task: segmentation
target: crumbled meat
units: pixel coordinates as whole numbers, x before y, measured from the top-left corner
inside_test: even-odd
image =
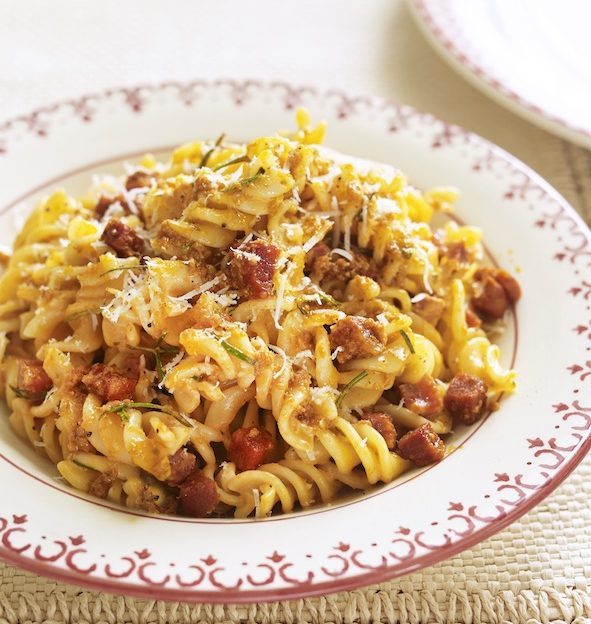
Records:
[[[105,215],[110,206],[118,202],[123,210],[124,214],[128,215],[132,213],[131,207],[122,195],[113,197],[111,196],[100,196],[100,197],[94,209],[94,216],[100,221]]]
[[[179,495],[180,509],[185,515],[193,517],[205,517],[212,513],[219,502],[219,498],[216,485],[214,481],[206,476],[201,470],[194,470],[184,481],[180,487]]]
[[[401,384],[399,389],[406,408],[418,414],[426,416],[436,414],[442,410],[443,406],[443,402],[442,397],[437,385],[434,380],[430,375],[426,375],[417,383]]]
[[[482,413],[486,403],[487,387],[483,381],[477,377],[463,373],[455,375],[451,381],[446,392],[444,400],[445,406],[451,414],[465,424],[470,425],[479,419]]]
[[[521,292],[519,285],[516,280],[505,271],[500,269],[482,268],[475,273],[475,280],[474,293],[471,302],[477,312],[486,318],[493,320],[501,318],[511,303],[515,303],[520,298]]]
[[[41,361],[30,359],[23,359],[19,361],[17,377],[17,386],[19,390],[31,395],[40,395],[46,393],[53,385],[52,381],[44,370]]]
[[[233,461],[239,471],[256,469],[267,460],[274,447],[272,436],[267,430],[261,427],[254,426],[249,428],[239,428],[232,433],[228,454],[229,461]]]
[[[88,493],[102,499],[106,499],[111,488],[116,478],[116,475],[114,471],[107,471],[109,472],[102,473],[91,482],[89,488]]]
[[[445,308],[445,302],[441,298],[429,295],[425,295],[420,299],[412,304],[412,311],[429,323],[435,326],[440,320]]]
[[[359,316],[348,316],[333,325],[329,337],[332,351],[340,347],[336,356],[337,361],[342,364],[352,359],[368,357],[380,354],[384,349],[384,343],[382,337],[382,327],[375,320]]]
[[[76,423],[72,428],[73,429],[67,431],[64,436],[64,440],[66,449],[70,455],[80,452],[87,452],[92,453],[96,451],[89,441],[87,433],[80,423]]]
[[[331,249],[329,246],[324,243],[318,243],[307,252],[305,259],[305,267],[307,271],[312,271],[315,263],[317,259],[323,256],[326,256],[330,253]]]
[[[116,219],[111,219],[107,224],[100,239],[115,250],[118,256],[123,257],[127,257],[135,255],[140,255],[144,249],[144,241],[132,228],[121,221]]]
[[[133,189],[140,188],[151,187],[152,181],[156,178],[156,174],[140,170],[138,170],[129,175],[125,183],[125,188],[129,191]]]
[[[475,312],[470,309],[467,309],[465,315],[467,325],[472,328],[476,328],[480,327],[482,323],[480,318]]]
[[[98,395],[102,400],[106,402],[118,400],[133,399],[136,384],[136,380],[127,376],[121,371],[113,366],[107,366],[101,363],[97,363],[92,366],[87,374],[82,377],[82,382],[88,391]]]
[[[311,249],[308,253],[306,260],[306,265],[312,280],[318,283],[321,283],[326,280],[335,280],[343,282],[348,282],[354,277],[358,275],[370,277],[376,280],[378,272],[372,260],[361,253],[356,251],[351,251],[353,259],[351,260],[330,252],[330,248],[321,243]]]
[[[384,439],[388,448],[391,450],[395,447],[397,436],[397,432],[393,424],[390,416],[382,412],[364,412],[360,419],[369,421],[371,425]]]
[[[398,442],[398,449],[402,457],[412,462],[418,466],[423,466],[440,461],[445,456],[445,447],[443,442],[435,432],[428,422],[420,427],[405,434]]]
[[[468,251],[463,240],[458,242],[448,242],[443,246],[441,251],[442,255],[461,264],[464,264],[470,261],[470,256]]]
[[[229,278],[234,288],[240,291],[242,297],[248,299],[269,297],[273,292],[273,279],[280,252],[279,247],[260,239],[249,242],[239,249],[232,249],[228,263]]]
[[[194,471],[196,464],[196,457],[185,448],[182,448],[169,457],[171,472],[170,476],[167,481],[170,486],[178,486]]]

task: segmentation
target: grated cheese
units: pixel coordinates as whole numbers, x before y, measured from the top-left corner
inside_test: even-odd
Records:
[[[355,260],[351,252],[344,249],[338,247],[331,250],[330,254],[334,253],[343,257],[350,261],[351,261]]]
[[[286,366],[288,365],[289,359],[287,355],[284,350],[277,346],[269,344],[268,348],[275,353],[281,356],[283,359],[281,367],[278,371],[274,373],[273,378],[274,380],[280,377],[284,371]]]
[[[381,313],[376,316],[376,320],[381,324],[384,325],[388,325],[389,323],[388,319],[384,313]]]
[[[253,487],[252,492],[253,498],[255,506],[255,514],[257,517],[259,513],[260,501],[260,493],[258,489],[254,488]]]
[[[176,366],[180,363],[185,355],[185,353],[182,349],[179,353],[174,356],[167,364],[163,366],[164,375],[162,380],[158,384],[158,388],[163,388],[165,382],[168,375],[172,370]]]
[[[301,351],[297,353],[293,360],[294,365],[303,366],[303,362],[307,359],[313,359],[314,355],[311,350],[307,350]]]
[[[345,350],[344,349],[342,346],[337,346],[333,352],[331,354],[331,359],[334,360],[335,360],[338,354],[339,353]]]
[[[411,303],[417,303],[423,300],[427,297],[426,293],[419,293],[410,299]]]

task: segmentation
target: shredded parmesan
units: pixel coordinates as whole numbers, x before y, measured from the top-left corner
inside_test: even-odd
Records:
[[[354,258],[351,252],[341,248],[336,248],[332,249],[330,253],[334,253],[339,255],[345,258],[350,261],[353,261]]]
[[[172,358],[167,364],[163,366],[163,371],[164,373],[163,378],[158,384],[158,388],[163,388],[167,377],[174,367],[176,367],[182,360],[186,353],[182,350]]]
[[[302,366],[306,359],[313,359],[314,355],[311,350],[305,350],[297,353],[293,359],[294,365]]]
[[[277,346],[269,344],[268,347],[270,350],[282,357],[282,364],[280,369],[274,373],[273,378],[274,380],[280,377],[284,371],[286,366],[288,365],[289,359],[287,355],[284,350]]]
[[[423,300],[427,297],[426,293],[419,293],[410,299],[411,303],[417,303]]]
[[[381,324],[384,325],[388,325],[389,323],[388,319],[384,313],[381,313],[376,316],[376,320]]]
[[[340,240],[341,230],[341,218],[337,217],[334,222],[333,234],[332,243],[332,247],[337,248]],[[340,214],[338,201],[336,197],[333,196],[331,204],[331,208],[336,211]]]
[[[345,350],[344,349],[342,346],[337,346],[333,352],[331,354],[331,359],[334,360],[335,360],[338,354],[339,353]]]
[[[253,487],[252,492],[253,498],[255,506],[255,516],[258,516],[259,512],[260,502],[260,493],[258,489],[254,488]]]

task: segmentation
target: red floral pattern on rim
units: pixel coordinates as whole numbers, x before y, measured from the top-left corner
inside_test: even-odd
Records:
[[[435,0],[411,0],[417,14],[423,23],[440,44],[454,59],[495,92],[553,124],[561,126],[571,133],[585,138],[587,145],[591,139],[591,133],[588,129],[577,126],[525,98],[499,80],[491,69],[479,63],[470,43],[461,31],[453,13],[448,7],[448,3]]]
[[[481,501],[449,501],[447,512],[440,520],[420,529],[401,527],[392,531],[388,544],[372,544],[370,549],[338,541],[322,555],[306,555],[307,565],[296,564],[272,547],[257,560],[244,562],[244,569],[228,569],[221,558],[206,550],[185,568],[177,570],[174,563],[158,561],[147,547],[124,553],[116,560],[93,556],[84,535],[36,539],[28,535],[29,517],[25,514],[0,517],[0,555],[8,561],[44,574],[108,590],[173,599],[204,600],[217,602],[267,600],[340,590],[376,582],[436,562],[474,544],[506,526],[546,496],[569,474],[591,445],[591,409],[572,396],[547,407],[562,437],[534,438],[523,440],[528,460],[521,473],[492,473],[489,492]],[[98,107],[106,101],[115,102],[140,115],[152,97],[162,91],[172,92],[185,107],[199,101],[205,90],[218,89],[237,106],[242,106],[251,96],[265,92],[279,94],[286,111],[306,102],[308,97],[320,97],[334,105],[335,116],[341,119],[364,115],[370,110],[381,112],[388,132],[428,132],[432,149],[463,145],[472,172],[502,170],[510,181],[503,201],[537,202],[532,206],[532,228],[553,232],[558,247],[549,252],[557,262],[569,262],[574,266],[588,266],[591,248],[585,228],[558,196],[504,152],[467,132],[411,108],[365,97],[352,97],[333,90],[323,95],[312,88],[301,89],[281,83],[237,82],[222,80],[209,83],[201,80],[186,84],[173,83],[113,90],[44,108],[0,125],[0,140],[5,152],[23,131],[43,141],[52,131],[52,114],[66,110],[84,123],[92,123]],[[565,375],[578,375],[583,382],[591,371],[591,363],[571,365]],[[584,280],[568,292],[584,303],[588,286]],[[589,325],[580,324],[573,330],[586,341]]]

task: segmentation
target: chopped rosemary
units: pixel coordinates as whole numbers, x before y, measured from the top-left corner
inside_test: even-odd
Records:
[[[237,188],[247,186],[251,184],[263,174],[265,173],[265,169],[262,167],[260,167],[255,174],[247,178],[245,178],[225,188],[223,192],[229,192],[233,191]]]
[[[356,385],[368,375],[368,371],[363,370],[358,374],[350,381],[345,385],[343,389],[340,393],[336,400],[336,407],[339,408],[347,393]]]
[[[137,346],[132,348],[134,349],[150,353],[154,355],[156,366],[156,370],[159,382],[163,381],[165,375],[162,360],[162,355],[175,355],[179,353],[179,348],[171,345],[162,346],[166,334],[163,334],[157,341],[153,347],[143,347]]]
[[[101,312],[100,308],[88,308],[71,314],[65,317],[65,321],[72,321],[87,315],[100,314]]]
[[[260,167],[255,174],[247,178],[241,180],[240,183],[242,186],[246,186],[252,183],[260,176],[265,173],[265,169],[262,167]]]
[[[416,353],[414,346],[410,338],[407,333],[403,330],[399,330],[399,332],[403,338],[407,345],[412,355]]]
[[[318,303],[318,299],[322,303],[330,305],[334,307],[338,307],[342,304],[328,294],[321,291],[318,291],[317,293],[306,295],[300,298],[304,303],[298,302],[297,305],[298,310],[305,316],[309,315],[312,310],[310,308],[310,304]]]
[[[28,400],[42,400],[46,397],[46,392],[36,393],[31,393],[27,391],[16,386],[9,385],[10,388],[14,393],[17,397],[22,398]]]
[[[199,164],[199,168],[205,167],[210,158],[213,153],[221,144],[225,137],[225,133],[222,133],[218,138],[215,143],[213,147],[208,150],[203,156]]]
[[[171,416],[185,426],[192,428],[194,424],[188,419],[180,413],[167,406],[153,403],[128,401],[110,407],[105,411],[112,413],[126,414],[127,408],[150,409],[165,413]]]
[[[73,463],[81,467],[86,469],[95,471],[96,473],[96,469],[92,468],[89,466],[83,463],[77,459],[72,459]]]
[[[226,351],[231,355],[249,364],[254,365],[255,361],[243,352],[237,348],[222,339],[221,344]]]
[[[248,162],[250,160],[248,156],[245,154],[243,155],[235,158],[231,160],[219,165],[212,170],[217,171],[223,168],[236,164],[244,162]]]
[[[101,277],[114,272],[119,271],[131,270],[140,269],[144,269],[149,268],[145,265],[137,264],[139,265],[130,266],[118,267],[108,270],[100,274]]]

